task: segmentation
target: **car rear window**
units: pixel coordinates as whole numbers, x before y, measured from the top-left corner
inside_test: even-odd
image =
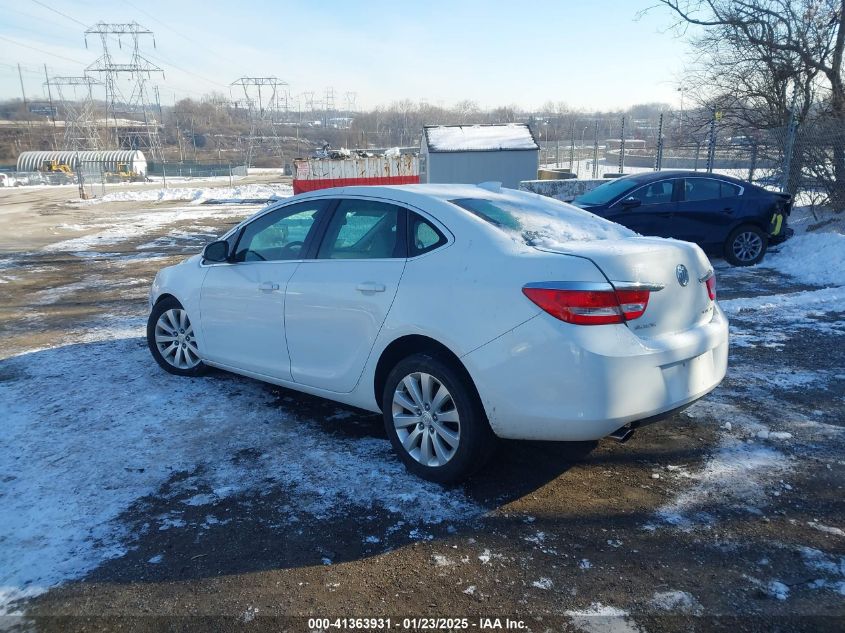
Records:
[[[633,231],[573,206],[547,197],[526,195],[510,196],[504,195],[487,198],[466,198],[454,199],[450,202],[501,230],[511,237],[528,245],[553,247],[567,242],[603,239],[617,239],[637,235]]]

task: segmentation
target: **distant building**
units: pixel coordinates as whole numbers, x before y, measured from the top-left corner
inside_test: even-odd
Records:
[[[124,165],[127,170],[141,174],[147,174],[147,162],[143,152],[136,150],[116,150],[90,151],[58,150],[56,151],[25,151],[20,154],[17,161],[17,172],[30,172],[39,171],[46,161],[55,161],[60,164],[66,164],[75,172],[80,171],[100,174],[101,171],[119,171],[119,166]]]
[[[499,181],[504,187],[517,188],[520,181],[537,179],[539,163],[539,146],[527,125],[519,122],[509,124],[438,126],[425,126],[421,140],[420,159],[420,183],[458,183],[475,184],[487,181]]]

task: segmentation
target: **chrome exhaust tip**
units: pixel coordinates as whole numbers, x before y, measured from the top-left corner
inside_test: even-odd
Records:
[[[627,442],[634,433],[634,428],[630,426],[626,425],[626,426],[621,427],[608,435],[607,437],[615,440],[619,443],[623,443]]]

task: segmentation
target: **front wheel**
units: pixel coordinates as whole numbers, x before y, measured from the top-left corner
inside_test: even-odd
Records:
[[[205,372],[208,367],[201,362],[193,326],[184,307],[174,298],[168,297],[155,304],[148,319],[147,330],[147,342],[153,357],[160,367],[172,374],[184,376],[198,376]]]
[[[388,376],[382,398],[385,428],[394,449],[409,471],[425,479],[443,484],[455,483],[466,478],[483,465],[491,455],[495,444],[495,438],[474,388],[465,373],[455,369],[449,361],[423,353],[412,355],[399,362]]]
[[[767,234],[755,226],[748,225],[739,227],[730,233],[725,245],[725,257],[733,266],[750,266],[759,263],[763,258],[767,249],[768,241]]]

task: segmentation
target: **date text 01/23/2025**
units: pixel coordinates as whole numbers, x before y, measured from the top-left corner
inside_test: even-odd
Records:
[[[493,617],[463,618],[415,617],[407,617],[402,619],[354,617],[355,618],[309,618],[308,623],[309,630],[328,630],[332,629],[349,630],[389,630],[394,629],[414,631],[431,630],[468,630],[472,629],[482,631],[513,630],[519,630],[527,628],[524,621],[517,619]]]

